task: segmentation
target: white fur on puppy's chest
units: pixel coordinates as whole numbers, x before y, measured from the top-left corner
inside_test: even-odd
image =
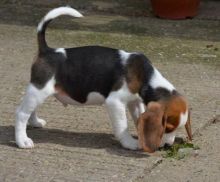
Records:
[[[85,103],[81,103],[73,99],[66,95],[59,94],[55,94],[55,96],[57,99],[58,100],[65,105],[92,105],[101,105],[103,104],[105,100],[104,96],[103,96],[100,94],[96,92],[93,92],[89,93],[87,97],[87,101]]]

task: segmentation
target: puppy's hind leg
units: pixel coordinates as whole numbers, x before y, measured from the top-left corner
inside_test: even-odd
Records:
[[[34,147],[34,143],[33,142],[27,135],[26,131],[27,123],[32,113],[34,114],[34,112],[38,105],[39,105],[44,102],[45,99],[49,96],[55,93],[54,85],[55,81],[52,77],[52,79],[48,81],[46,85],[41,89],[39,89],[32,84],[29,84],[28,89],[27,87],[26,93],[20,106],[17,108],[16,113],[15,132],[15,136],[16,144],[21,148],[30,148]]]

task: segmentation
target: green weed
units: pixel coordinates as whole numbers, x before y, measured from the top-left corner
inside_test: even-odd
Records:
[[[197,146],[191,143],[182,143],[180,144],[175,144],[170,147],[167,149],[163,149],[161,150],[165,150],[166,153],[162,156],[165,158],[173,158],[178,160],[182,159],[191,153],[192,153],[193,150],[196,150],[200,149],[199,146]],[[190,150],[186,150],[185,152],[180,152],[180,149],[192,149],[190,153]]]

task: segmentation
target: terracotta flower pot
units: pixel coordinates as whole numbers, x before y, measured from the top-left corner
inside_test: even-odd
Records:
[[[171,19],[180,19],[191,18],[195,16],[197,14],[199,5],[200,4],[200,0],[151,0],[151,2],[154,14],[162,18]]]

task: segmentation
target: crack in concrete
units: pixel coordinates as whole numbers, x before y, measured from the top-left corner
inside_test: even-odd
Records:
[[[215,124],[219,122],[220,122],[220,115],[217,115],[215,116],[211,119],[207,121],[207,122],[203,124],[203,126],[197,129],[193,132],[193,137],[197,137],[201,136],[201,134],[202,130],[206,129],[208,127],[213,124]]]
[[[153,165],[152,166],[152,167],[144,169],[143,174],[144,175],[140,175],[138,176],[133,180],[131,181],[135,182],[142,181],[144,177],[145,176],[147,176],[145,175],[150,173],[161,164],[162,164],[162,163],[164,159],[162,158],[158,158],[160,159],[157,159]]]

